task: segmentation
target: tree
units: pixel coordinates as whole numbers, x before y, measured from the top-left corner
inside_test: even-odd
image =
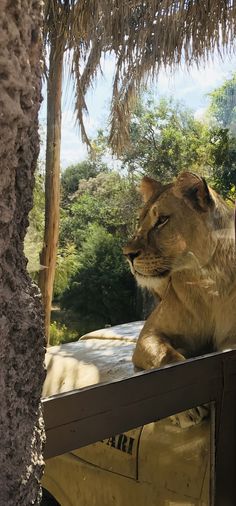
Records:
[[[122,176],[116,171],[100,172],[96,177],[81,180],[77,191],[71,198],[62,213],[60,238],[61,250],[65,255],[61,262],[66,268],[71,259],[67,254],[69,244],[75,247],[77,266],[71,257],[72,266],[76,269],[75,273],[69,272],[61,286],[65,289],[58,293],[62,307],[72,311],[71,319],[75,312],[80,332],[84,332],[106,324],[114,324],[143,317],[143,298],[141,292],[137,289],[128,267],[122,256],[122,246],[133,232],[137,208],[141,203],[134,180],[127,175]],[[145,296],[145,306],[147,306],[147,300]],[[67,269],[62,269],[63,273]]]
[[[232,78],[225,81],[222,86],[216,89],[211,93],[209,94],[210,98],[210,105],[209,110],[210,114],[217,122],[221,128],[228,128],[235,136],[236,132],[236,72],[232,77]]]
[[[215,127],[209,130],[209,142],[210,150],[209,154],[211,167],[210,178],[213,187],[225,198],[235,199],[236,193],[236,144],[235,139],[226,128]]]
[[[40,41],[40,29],[42,22],[40,11],[40,3],[27,0],[20,0],[16,2],[2,2],[0,18],[1,45],[0,50],[0,154],[1,168],[0,191],[0,227],[1,231],[0,250],[1,263],[0,316],[0,336],[1,342],[0,365],[0,445],[1,463],[0,486],[0,504],[10,506],[36,504],[40,504],[40,479],[43,471],[42,448],[44,433],[40,400],[44,376],[43,320],[39,294],[36,286],[32,284],[26,270],[26,261],[23,251],[23,243],[28,223],[28,214],[32,205],[32,195],[37,157],[39,149],[38,126],[37,116],[40,103],[40,84],[41,72],[40,63],[42,56]]]
[[[61,133],[61,102],[62,88],[63,60],[66,41],[61,34],[57,32],[56,20],[48,38],[50,44],[49,69],[47,95],[47,134],[45,180],[45,223],[43,247],[40,256],[40,264],[44,267],[39,274],[39,286],[41,290],[43,300],[45,317],[45,329],[47,340],[49,337],[50,315],[56,264],[57,249],[59,230],[59,214],[60,192],[60,155]],[[69,3],[65,0],[64,5],[60,5],[60,10],[67,9]],[[51,4],[55,3],[52,0]]]
[[[61,299],[62,307],[76,311],[83,331],[93,330],[108,324],[112,325],[135,320],[139,317],[137,308],[136,297],[136,287],[134,279],[125,261],[122,256],[121,243],[118,237],[116,237],[109,233],[101,226],[96,224],[90,224],[87,230],[87,236],[81,247],[79,255],[79,268],[76,274],[71,280],[68,288],[64,293]]]
[[[104,53],[114,54],[115,62],[115,70],[111,108],[111,127],[109,140],[114,152],[121,153],[124,147],[129,141],[129,120],[135,103],[136,97],[147,77],[155,75],[161,66],[175,66],[181,63],[183,53],[186,65],[191,65],[193,61],[208,57],[210,51],[219,47],[225,47],[234,29],[234,18],[231,14],[232,5],[230,0],[223,2],[218,0],[214,4],[214,8],[199,5],[193,0],[187,2],[176,2],[170,7],[168,2],[164,5],[153,0],[147,2],[119,0],[111,0],[108,10],[106,1],[68,0],[45,0],[45,28],[44,33],[45,47],[50,46],[48,88],[48,105],[46,171],[45,238],[40,262],[47,267],[41,272],[40,283],[44,302],[46,334],[49,335],[50,311],[55,271],[59,224],[60,153],[61,109],[61,92],[64,51],[71,50],[71,60],[70,73],[75,82],[75,105],[76,115],[81,127],[82,139],[90,146],[83,120],[83,114],[87,109],[85,98],[86,93],[96,76]]]
[[[101,172],[108,172],[108,167],[102,162],[100,158],[96,157],[97,158],[89,158],[75,165],[72,165],[66,168],[62,173],[61,179],[62,193],[62,198],[65,205],[71,196],[78,190],[79,184],[82,179],[88,180],[90,178],[94,178]]]
[[[126,241],[134,227],[136,211],[140,201],[135,184],[127,177],[123,177],[115,170],[110,172],[102,172],[95,177],[80,181],[78,191],[74,194],[69,206],[63,212],[63,218],[61,223],[60,240],[61,246],[65,247],[68,243],[72,243],[76,245],[78,253],[82,243],[86,238],[87,232],[87,228],[91,223],[96,223],[102,227],[108,232],[118,236],[121,240]]]
[[[236,91],[236,74],[233,74],[232,78],[225,81],[223,85],[213,91],[210,95],[210,101],[209,114],[212,126],[210,133],[212,164],[213,168],[212,173],[213,183],[216,189],[225,197],[235,198],[236,178]]]
[[[130,146],[124,152],[121,158],[122,159],[123,167],[131,173],[136,173],[148,175],[166,182],[171,180],[182,170],[188,170],[204,172],[207,168],[208,162],[208,145],[207,128],[201,123],[195,120],[192,112],[179,103],[173,101],[173,99],[161,99],[158,103],[145,97],[139,103],[131,117],[130,128]]]

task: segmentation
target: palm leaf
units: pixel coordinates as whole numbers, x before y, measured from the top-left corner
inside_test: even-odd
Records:
[[[110,141],[113,151],[119,153],[129,141],[129,119],[137,94],[147,78],[156,76],[161,67],[177,67],[184,61],[188,66],[201,61],[206,62],[216,50],[219,54],[231,53],[235,50],[234,41],[236,33],[236,0],[230,0],[109,0],[46,0],[45,5],[45,22],[44,39],[47,44],[53,37],[57,37],[58,45],[62,44],[73,51],[73,60],[71,71],[75,79],[75,101],[76,115],[81,127],[83,140],[89,144],[82,117],[86,111],[86,93],[96,77],[102,54],[109,52],[115,55],[116,62],[111,109],[111,122]]]

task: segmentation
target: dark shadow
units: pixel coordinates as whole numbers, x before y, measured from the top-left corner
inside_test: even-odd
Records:
[[[42,497],[41,506],[61,506],[60,504],[47,490],[43,488],[42,491]]]

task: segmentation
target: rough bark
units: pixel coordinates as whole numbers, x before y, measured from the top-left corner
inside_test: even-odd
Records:
[[[39,148],[38,125],[37,119],[40,100],[41,67],[40,69],[41,45],[39,38],[39,29],[41,22],[41,10],[39,0],[0,0],[0,235],[0,419],[0,506],[26,506],[40,503],[40,488],[39,481],[43,470],[42,445],[44,433],[40,401],[42,387],[45,373],[43,365],[44,355],[41,302],[37,288],[33,286],[26,270],[26,261],[23,251],[23,243],[28,223],[28,214],[32,204],[33,177]]]
[[[39,276],[39,285],[42,293],[45,317],[45,331],[48,343],[49,341],[51,310],[56,264],[59,234],[60,189],[60,159],[61,137],[61,107],[62,85],[63,61],[64,47],[58,48],[56,34],[51,43],[49,67],[47,105],[47,136],[46,159],[45,198],[45,218],[44,243],[40,258],[40,263],[45,268],[41,270]]]

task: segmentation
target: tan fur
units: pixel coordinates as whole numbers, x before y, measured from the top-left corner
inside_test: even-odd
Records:
[[[141,187],[145,204],[141,212],[139,225],[133,238],[124,249],[124,254],[128,257],[132,271],[140,285],[154,290],[161,298],[161,302],[148,318],[139,337],[133,359],[134,363],[137,367],[146,369],[157,367],[203,353],[207,351],[220,350],[234,346],[236,342],[236,278],[234,228],[233,212],[214,191],[208,188],[204,180],[195,174],[187,172],[180,175],[173,184],[164,186],[146,177]]]

